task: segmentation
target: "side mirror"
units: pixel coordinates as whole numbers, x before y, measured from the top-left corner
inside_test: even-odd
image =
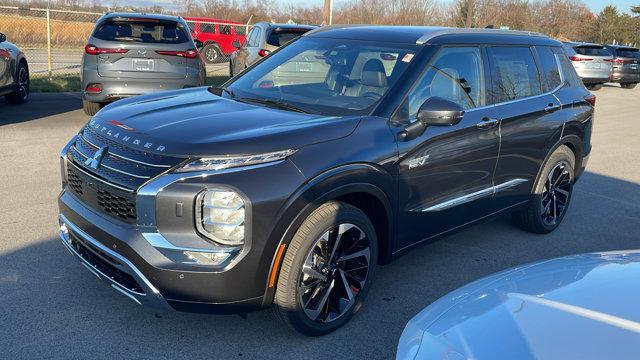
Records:
[[[5,42],[7,39],[5,34],[4,33],[0,33],[0,43]]]
[[[199,50],[203,48],[204,44],[202,41],[198,40],[194,40],[194,43],[197,49]]]
[[[428,126],[452,126],[457,124],[462,120],[464,113],[464,109],[458,104],[449,100],[439,97],[430,97],[420,107],[417,114],[417,121],[406,126],[398,135],[399,141],[406,141],[411,140],[423,134]]]
[[[419,109],[417,115],[417,120],[428,126],[452,126],[458,124],[463,118],[465,111],[460,105],[452,101],[439,97],[431,97],[424,102]]]
[[[237,40],[235,40],[232,42],[232,46],[236,48],[240,48],[241,47],[241,43]]]

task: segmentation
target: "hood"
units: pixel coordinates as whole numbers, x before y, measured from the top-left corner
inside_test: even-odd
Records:
[[[511,359],[566,358],[594,359],[601,358],[634,358],[640,338],[640,250],[625,252],[616,252],[578,255],[546,261],[504,271],[467,285],[441,298],[415,316],[406,326],[398,347],[397,359],[426,359],[439,358],[460,359],[507,358]]]
[[[205,86],[199,88],[171,91],[134,97],[118,101],[105,107],[94,116],[88,125],[104,136],[122,144],[146,151],[173,155],[200,156],[260,153],[288,149],[295,149],[312,144],[336,139],[347,136],[354,131],[361,117],[331,117],[293,112],[244,103],[211,94]]]

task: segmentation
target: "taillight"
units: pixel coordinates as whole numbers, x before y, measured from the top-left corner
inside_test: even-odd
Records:
[[[85,92],[89,94],[98,94],[102,92],[102,88],[101,84],[97,83],[93,83],[86,86]]]
[[[270,51],[265,49],[262,49],[258,51],[258,55],[261,57],[265,57],[269,55],[270,53]]]
[[[584,58],[576,56],[571,56],[570,59],[572,61],[591,61],[594,59],[590,58]]]
[[[590,94],[590,95],[585,96],[585,98],[584,98],[591,106],[595,107],[596,103],[596,96],[594,94]]]
[[[85,52],[90,55],[93,55],[109,53],[126,53],[130,50],[127,49],[119,48],[103,48],[95,47],[97,46],[91,44],[87,44],[85,47]]]
[[[177,56],[192,59],[197,57],[199,52],[195,49],[189,49],[191,50],[181,51],[168,51],[158,50],[155,52],[162,55]]]

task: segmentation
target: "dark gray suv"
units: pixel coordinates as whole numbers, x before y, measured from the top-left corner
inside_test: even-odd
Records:
[[[99,19],[91,36],[88,40],[83,58],[81,75],[84,111],[89,115],[93,115],[105,104],[121,98],[158,91],[200,86],[204,84],[206,74],[205,65],[191,36],[187,23],[180,17],[152,14],[122,13],[109,13]]]
[[[361,309],[378,264],[387,264],[412,249],[498,214],[511,213],[517,227],[542,235],[558,228],[569,208],[574,183],[582,175],[590,153],[595,97],[587,91],[558,42],[540,34],[503,30],[418,27],[354,26],[315,29],[284,46],[220,87],[177,90],[121,100],[101,110],[61,151],[63,192],[59,196],[60,234],[63,243],[89,270],[135,302],[184,311],[211,312],[241,312],[274,306],[279,316],[301,333],[322,335],[339,328]]]

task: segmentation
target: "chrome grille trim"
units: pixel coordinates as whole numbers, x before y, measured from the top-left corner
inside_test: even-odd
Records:
[[[145,176],[137,175],[117,169],[116,169],[105,164],[100,164],[100,166],[115,172],[125,175],[141,179],[150,179],[150,176]],[[86,159],[90,158],[89,157],[80,151],[74,144],[72,147],[79,154]],[[109,155],[112,155],[112,152],[108,152]]]
[[[133,159],[127,157],[111,151],[109,151],[109,155],[119,158],[123,160],[143,165],[151,167],[164,168],[168,168],[172,167],[171,165],[155,164],[153,164]],[[101,147],[97,145],[88,140],[82,133],[79,134],[79,138],[83,141],[95,148],[99,148]]]
[[[118,185],[100,178],[84,170],[72,161],[68,161],[68,164],[71,164],[74,168],[75,169],[92,178],[95,180],[107,185],[118,189],[127,192],[132,193],[135,191],[134,190],[124,187]]]

